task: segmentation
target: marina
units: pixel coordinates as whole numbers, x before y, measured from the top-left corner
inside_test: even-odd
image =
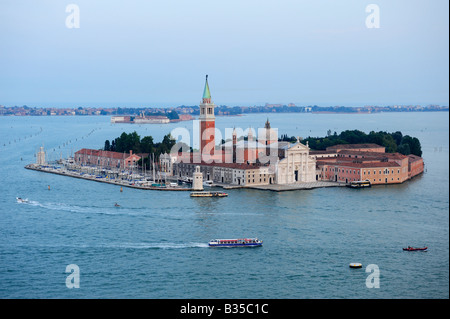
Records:
[[[115,173],[124,178],[112,178],[107,175],[100,175],[92,173],[99,169],[94,167],[85,168],[85,172],[81,168],[77,169],[68,169],[63,166],[54,166],[33,164],[25,165],[26,169],[42,172],[77,178],[92,181],[111,184],[126,187],[147,190],[170,191],[191,191],[191,188],[181,186],[176,183],[158,183],[147,179],[143,176],[137,174],[119,173]]]

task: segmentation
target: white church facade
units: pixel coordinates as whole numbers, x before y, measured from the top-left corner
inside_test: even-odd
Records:
[[[298,141],[297,143],[285,145],[281,147],[284,152],[284,156],[277,161],[276,168],[276,184],[289,184],[303,182],[312,182],[316,180],[316,160],[314,156],[309,155],[310,148]]]

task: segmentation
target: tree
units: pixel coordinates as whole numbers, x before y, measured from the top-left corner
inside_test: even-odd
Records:
[[[147,136],[143,138],[142,139],[140,142],[140,148],[142,153],[153,153],[154,151],[154,146],[153,137],[151,136]]]
[[[141,152],[140,145],[140,137],[137,133],[136,131],[127,135],[124,131],[120,137],[115,139],[115,144],[116,152],[128,152],[131,150],[135,153],[139,153]]]
[[[396,132],[391,134],[397,145],[400,145],[401,143],[401,141],[403,137],[402,133],[399,131]]]
[[[398,149],[398,152],[404,155],[409,155],[411,153],[410,149],[409,144],[401,144],[400,146],[399,144],[397,151]]]
[[[110,141],[108,140],[105,141],[104,150],[106,151],[110,151],[111,149]]]
[[[411,153],[418,156],[422,156],[422,153],[420,141],[416,138],[414,137],[412,140],[412,142]]]
[[[394,133],[389,133],[382,131],[377,132],[372,131],[368,134],[358,130],[348,130],[344,131],[339,134],[335,132],[331,136],[331,130],[327,130],[327,137],[318,137],[314,138],[308,137],[304,142],[308,141],[310,148],[317,150],[324,150],[328,147],[340,144],[356,144],[373,143],[386,147],[386,152],[390,153],[399,152],[406,155],[412,154],[420,156],[422,155],[420,141],[416,138],[411,137],[407,135],[403,136],[401,132],[397,131]],[[282,135],[281,141],[287,139],[287,135]]]
[[[414,136],[414,138],[408,135],[405,135],[402,140],[401,143],[403,145],[408,145],[410,153],[409,154],[418,155],[416,156],[421,156],[422,154],[421,146],[420,141],[416,138]],[[404,146],[403,147],[406,151],[406,146]],[[405,155],[409,155],[407,154],[405,154]]]

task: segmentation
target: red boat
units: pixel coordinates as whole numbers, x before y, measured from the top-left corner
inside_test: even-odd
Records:
[[[404,251],[426,251],[428,247],[421,248],[417,248],[408,246],[407,248],[403,248]]]

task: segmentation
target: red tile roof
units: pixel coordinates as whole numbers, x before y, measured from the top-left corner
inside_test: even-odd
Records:
[[[339,166],[342,166],[356,168],[370,168],[391,167],[400,167],[401,165],[395,162],[367,162],[339,161],[335,162],[325,161],[317,161],[317,165]]]
[[[129,157],[131,155],[128,153],[124,153],[108,151],[91,149],[87,149],[83,148],[75,153],[75,155],[79,154],[84,155],[89,155],[93,156],[109,158],[116,159],[125,159]]]

